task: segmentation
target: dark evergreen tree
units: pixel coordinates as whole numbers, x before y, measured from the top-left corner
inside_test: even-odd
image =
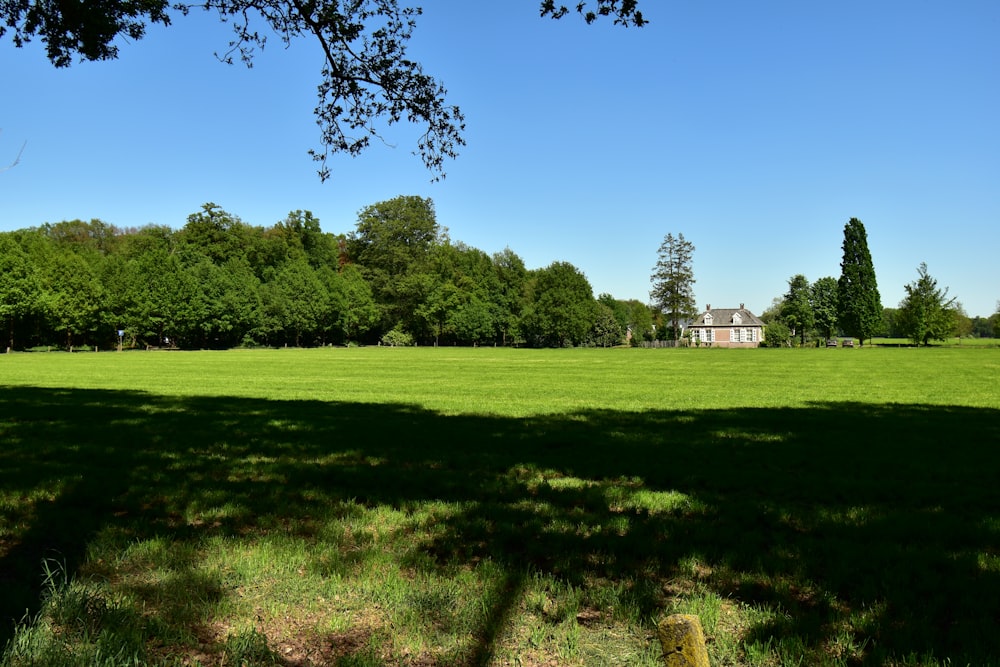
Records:
[[[838,282],[838,320],[843,331],[846,335],[858,338],[862,345],[865,339],[870,338],[881,327],[883,311],[872,260],[868,247],[867,236],[863,223],[856,218],[851,218],[845,226],[843,246],[842,272]]]
[[[680,338],[683,324],[696,316],[697,312],[693,288],[695,280],[693,272],[693,253],[696,247],[681,234],[675,237],[669,232],[658,250],[658,260],[651,276],[653,287],[650,293],[651,300],[669,323],[673,341]]]
[[[807,332],[813,326],[815,319],[811,299],[810,283],[804,275],[798,274],[788,280],[789,289],[783,300],[780,312],[780,318],[792,330],[792,336],[800,337],[800,345],[805,345]]]

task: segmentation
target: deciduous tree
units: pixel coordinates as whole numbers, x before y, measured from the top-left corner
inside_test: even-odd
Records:
[[[14,346],[15,323],[36,309],[40,298],[40,286],[34,266],[25,252],[17,242],[13,234],[4,233],[0,235],[0,324],[6,325],[8,339],[6,348],[9,352]]]
[[[359,214],[355,231],[348,235],[347,245],[351,261],[357,264],[371,286],[377,302],[384,313],[384,329],[388,330],[400,323],[411,327],[415,325],[416,311],[433,288],[435,280],[429,273],[429,262],[432,247],[442,240],[432,199],[415,196],[401,196],[365,207]]]
[[[340,273],[340,288],[342,292],[344,308],[341,314],[340,325],[348,342],[357,340],[377,325],[379,317],[379,310],[375,302],[370,285],[365,281],[361,273],[356,266],[348,264],[343,267]]]
[[[882,308],[873,263],[868,247],[866,231],[862,222],[856,218],[851,218],[845,226],[843,246],[842,272],[838,282],[838,319],[841,327],[846,335],[858,338],[862,345],[864,340],[870,338],[880,325],[882,317]]]
[[[836,279],[828,276],[815,280],[810,289],[810,300],[813,312],[814,326],[822,338],[827,339],[834,337],[838,325],[837,310],[838,303],[837,298],[838,283]]]
[[[928,273],[926,263],[921,263],[918,268],[918,279],[904,286],[906,294],[899,307],[900,324],[907,337],[916,344],[928,345],[930,340],[944,340],[954,332],[956,323],[954,313],[956,298],[947,298],[948,288],[941,289],[937,287],[937,281]]]
[[[67,349],[71,350],[80,338],[93,333],[97,330],[100,320],[101,297],[103,292],[102,286],[91,266],[78,254],[57,248],[50,257],[50,261],[44,269],[44,299],[45,309],[53,328],[64,333]]]
[[[525,310],[522,320],[523,331],[529,344],[541,347],[563,347],[579,344],[586,340],[595,320],[595,302],[589,281],[575,266],[566,262],[555,262],[548,267],[532,272],[527,290]]]
[[[501,251],[491,256],[498,282],[498,293],[493,297],[499,308],[497,319],[497,324],[500,330],[501,343],[505,344],[516,336],[519,328],[524,296],[524,289],[528,273],[522,258],[508,247]]]

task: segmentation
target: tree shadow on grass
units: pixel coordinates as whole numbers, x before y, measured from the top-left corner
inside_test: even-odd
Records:
[[[457,662],[481,665],[490,659],[518,602],[526,573],[536,571],[584,588],[593,581],[626,581],[633,604],[647,617],[662,611],[669,585],[693,559],[706,565],[705,585],[725,597],[776,612],[746,632],[746,642],[794,640],[820,655],[844,629],[864,651],[854,661],[869,664],[916,654],[976,665],[1000,659],[1000,581],[999,410],[934,406],[823,403],[804,408],[624,412],[594,411],[519,419],[485,416],[443,416],[418,407],[209,397],[161,397],[136,392],[0,388],[0,590],[1,641],[10,639],[14,622],[40,608],[40,561],[56,555],[72,572],[84,562],[95,535],[111,530],[125,543],[156,536],[178,541],[214,534],[240,536],[290,526],[306,535],[312,522],[352,503],[408,509],[435,500],[460,503],[461,511],[441,519],[432,539],[412,544],[414,567],[445,567],[491,560],[503,566],[506,575],[474,645]],[[205,604],[226,593],[222,583],[199,581],[195,568],[172,565],[175,577],[161,586],[205,589]],[[188,608],[161,620],[182,635],[200,614]]]

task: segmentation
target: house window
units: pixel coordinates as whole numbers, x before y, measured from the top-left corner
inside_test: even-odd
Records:
[[[711,325],[713,324],[713,317],[710,313],[706,313],[704,317],[704,324]]]
[[[742,318],[740,314],[738,313],[734,313],[732,320],[733,324],[740,325],[742,322]]]
[[[715,340],[714,333],[714,329],[709,328],[705,330],[705,336],[706,334],[705,341],[708,342],[712,342]]]
[[[746,338],[747,342],[757,342],[757,329],[753,328],[749,328],[751,329],[747,329],[747,336]]]

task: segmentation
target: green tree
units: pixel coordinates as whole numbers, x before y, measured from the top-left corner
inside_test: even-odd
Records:
[[[493,339],[498,334],[500,327],[499,322],[502,306],[498,296],[501,292],[501,284],[491,257],[480,250],[460,242],[453,244],[447,239],[434,246],[431,254],[430,271],[439,281],[428,299],[443,306],[442,318],[437,335],[445,334],[453,342],[460,344],[476,344]]]
[[[413,327],[419,327],[420,318],[416,312],[433,288],[436,281],[430,273],[431,249],[442,240],[432,200],[414,196],[400,196],[367,207],[359,213],[356,230],[348,236],[347,244],[350,260],[359,266],[364,277],[372,287],[377,302],[384,313],[383,329],[388,330],[401,323],[413,333]]]
[[[311,343],[321,331],[325,312],[328,307],[328,293],[314,271],[304,259],[286,263],[277,274],[272,282],[266,284],[263,297],[263,306],[270,316],[271,333],[287,342],[291,342],[296,346],[302,345],[304,336],[308,336]]]
[[[898,338],[905,337],[905,333],[900,329],[899,320],[899,311],[895,308],[887,307],[883,309],[883,315],[881,333],[886,336],[892,338]]]
[[[788,326],[782,320],[776,319],[766,324],[764,335],[764,343],[766,347],[790,347],[793,335]]]
[[[685,239],[683,233],[675,237],[669,232],[665,237],[658,251],[658,260],[651,276],[653,287],[650,293],[651,301],[663,314],[669,325],[673,340],[679,340],[683,323],[695,317],[697,312],[693,288],[695,281],[693,270],[693,259],[694,245]]]
[[[654,319],[654,314],[649,305],[636,299],[630,299],[625,302],[628,308],[629,313],[628,326],[632,334],[632,344],[637,345],[643,341],[650,341],[654,339],[654,331],[653,327]]]
[[[820,336],[824,339],[834,338],[838,326],[837,311],[838,301],[837,296],[838,284],[836,279],[828,276],[815,280],[810,289],[810,300],[813,312],[814,325]]]
[[[519,328],[524,299],[524,291],[527,280],[528,272],[522,259],[508,247],[502,251],[494,254],[492,258],[494,268],[498,282],[497,292],[493,296],[494,300],[498,307],[497,324],[500,331],[500,341],[504,346],[510,341],[516,339]]]
[[[770,323],[779,319],[782,306],[784,301],[783,297],[774,297],[769,307],[760,314],[759,319],[766,324]]]
[[[624,341],[626,334],[631,328],[631,309],[627,302],[615,299],[611,294],[603,293],[596,298],[598,303],[609,310],[616,324],[616,328],[619,333],[619,340],[613,344],[617,345]],[[599,312],[599,320],[602,313]]]
[[[458,288],[449,280],[434,276],[435,280],[432,287],[427,291],[426,296],[417,307],[415,313],[422,322],[422,328],[431,332],[435,346],[440,344],[442,335],[455,333],[452,327],[451,317],[460,304],[460,296]]]
[[[220,267],[205,259],[190,269],[196,291],[192,306],[192,317],[195,325],[192,332],[201,347],[214,348],[230,348],[246,342],[259,327],[259,319],[262,306],[261,297],[261,284],[245,258],[239,257],[228,261]]]
[[[458,343],[477,345],[494,339],[497,324],[493,305],[476,295],[477,294],[465,294],[459,306],[452,315],[451,324]]]
[[[254,230],[237,216],[227,212],[214,203],[205,203],[199,212],[189,215],[185,226],[178,234],[178,240],[184,247],[181,251],[187,265],[193,265],[197,260],[189,257],[190,254],[207,256],[213,263],[220,266],[232,258],[247,258],[248,250],[254,247],[253,237],[259,235],[261,230]]]
[[[624,329],[618,320],[614,309],[605,302],[598,301],[595,305],[593,319],[592,341],[595,346],[604,347],[613,347],[621,344],[624,338]]]
[[[348,342],[360,339],[378,325],[379,311],[370,287],[356,266],[352,265],[345,265],[340,272],[340,286],[342,290],[344,309],[341,314],[340,325]]]
[[[97,275],[84,258],[76,253],[57,248],[50,257],[50,262],[44,269],[44,298],[45,309],[53,328],[64,333],[67,349],[72,350],[77,341],[97,331],[100,320],[99,316],[103,290]]]
[[[41,226],[40,231],[58,246],[71,250],[83,256],[106,255],[112,251],[117,239],[117,231],[115,227],[98,219],[83,221],[78,219],[53,223],[47,223]]]
[[[133,301],[136,286],[141,285],[143,280],[137,271],[137,261],[120,252],[110,256],[104,264],[100,279],[104,289],[104,303],[103,322],[110,332],[124,331],[125,342],[130,345],[135,342],[137,334],[134,319],[135,305]],[[119,338],[115,334],[115,343]]]
[[[389,277],[406,273],[425,260],[434,244],[439,241],[439,229],[432,199],[415,196],[400,196],[393,199],[377,203],[364,208],[358,215],[356,230],[349,235],[348,242],[351,258],[368,272],[381,272],[380,281],[386,281]]]
[[[595,302],[589,281],[575,266],[566,262],[555,262],[548,267],[531,272],[526,291],[526,300],[522,321],[523,332],[528,343],[537,347],[563,347],[582,344],[587,338],[595,320]]]
[[[842,270],[838,283],[838,320],[843,331],[846,335],[858,338],[861,344],[872,335],[880,326],[883,313],[873,263],[868,247],[866,231],[862,222],[856,218],[851,218],[845,226],[844,232]]]
[[[988,317],[976,316],[971,319],[971,335],[978,338],[989,338],[993,337],[993,317]]]
[[[6,324],[8,339],[6,348],[9,353],[14,347],[15,325],[23,318],[37,310],[40,297],[40,286],[35,269],[27,254],[20,246],[13,234],[0,232],[0,324]]]
[[[281,239],[285,248],[286,258],[293,259],[304,256],[313,268],[324,266],[338,267],[338,239],[333,235],[322,232],[319,220],[309,211],[296,210],[289,213],[285,220],[279,222],[268,232],[272,239]]]
[[[954,332],[956,323],[954,313],[956,298],[947,298],[948,288],[943,289],[937,288],[937,281],[928,273],[926,263],[921,263],[918,268],[918,279],[904,286],[906,294],[899,307],[900,325],[906,336],[916,344],[928,345],[930,340],[944,340]]]
[[[997,309],[996,313],[992,316],[993,324],[993,337],[1000,338],[1000,300],[997,303]]]
[[[198,338],[198,324],[195,309],[198,302],[198,286],[194,276],[182,263],[177,255],[161,246],[152,248],[135,260],[135,280],[131,285],[132,291],[127,300],[129,304],[129,322],[136,332],[137,337],[152,345],[185,346],[190,344],[192,338]]]
[[[810,283],[804,275],[798,274],[788,280],[789,289],[784,296],[780,313],[781,318],[790,329],[793,337],[798,335],[800,339],[800,345],[805,346],[807,332],[814,324],[815,320],[811,296]]]
[[[973,327],[973,320],[969,317],[962,304],[956,301],[951,310],[955,322],[954,331],[954,335],[963,338],[972,336]]]

